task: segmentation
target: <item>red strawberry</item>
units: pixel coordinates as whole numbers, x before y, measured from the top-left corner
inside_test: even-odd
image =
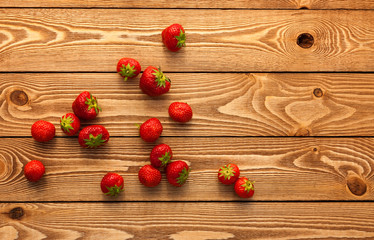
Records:
[[[162,176],[161,177],[161,172],[157,169],[150,165],[145,165],[139,170],[138,177],[140,182],[144,185],[148,187],[155,187],[160,183]]]
[[[43,176],[45,172],[45,168],[43,164],[40,161],[36,160],[32,160],[25,165],[24,170],[24,174],[28,181],[33,182],[37,182]]]
[[[61,129],[62,129],[64,133],[70,136],[72,136],[76,134],[79,131],[80,127],[80,121],[78,117],[74,114],[72,113],[68,113],[61,117],[60,122]]]
[[[180,187],[185,183],[189,175],[190,170],[188,165],[183,161],[176,161],[167,165],[166,169],[166,173],[167,179],[169,183],[175,186]]]
[[[254,192],[254,186],[253,182],[249,181],[246,177],[240,177],[236,182],[234,187],[236,194],[240,197],[245,198],[249,198],[253,196]]]
[[[98,103],[96,97],[92,96],[88,91],[84,91],[76,98],[72,105],[72,108],[74,112],[80,119],[89,120],[95,119],[101,109],[98,105]]]
[[[55,126],[51,123],[43,120],[39,120],[34,123],[31,128],[31,132],[32,136],[36,141],[41,142],[45,142],[49,141],[53,139],[55,135]]]
[[[141,124],[139,128],[140,136],[145,142],[153,142],[157,140],[161,134],[163,130],[163,128],[161,122],[156,118],[153,118],[149,119],[142,124]]]
[[[169,78],[165,75],[164,75],[162,71],[153,66],[148,66],[144,71],[140,79],[139,86],[142,91],[148,95],[153,97],[155,96],[159,96],[169,91],[171,84],[171,82]]]
[[[165,46],[171,51],[175,52],[179,50],[184,46],[185,46],[185,39],[186,41],[185,31],[181,25],[179,24],[172,24],[172,25],[164,29],[162,33],[162,40]]]
[[[132,58],[124,58],[120,59],[117,65],[117,71],[124,79],[124,81],[127,81],[128,79],[135,78],[140,72],[141,71],[141,67],[138,61]]]
[[[104,194],[110,196],[117,196],[120,192],[124,191],[124,182],[123,178],[119,174],[111,172],[109,172],[102,178],[101,185],[101,189]]]
[[[91,125],[82,129],[79,134],[78,139],[80,145],[85,148],[96,148],[107,143],[109,140],[109,134],[106,128],[100,125]]]
[[[166,144],[159,144],[152,149],[150,156],[151,165],[155,167],[156,168],[161,168],[166,167],[172,158],[172,151],[170,147]]]
[[[230,185],[236,182],[240,175],[240,171],[237,165],[235,164],[228,164],[226,165],[221,167],[218,172],[218,178],[220,182],[226,185]]]
[[[170,116],[174,121],[181,122],[187,122],[191,120],[193,114],[192,111],[191,107],[186,103],[180,102],[173,102],[169,107],[168,111]]]

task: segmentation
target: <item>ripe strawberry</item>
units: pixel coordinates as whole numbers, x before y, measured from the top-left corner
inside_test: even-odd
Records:
[[[237,165],[235,164],[228,164],[226,165],[221,167],[218,172],[218,178],[220,182],[226,185],[230,185],[236,182],[240,175],[240,171]]]
[[[170,88],[171,84],[171,82],[169,78],[165,75],[164,75],[162,71],[153,66],[148,66],[144,71],[140,79],[139,86],[142,91],[148,95],[152,97],[161,95],[168,92]]]
[[[124,191],[124,182],[123,178],[119,174],[111,172],[109,172],[102,178],[101,185],[101,189],[104,194],[110,196],[117,196],[120,192]]]
[[[33,182],[37,182],[43,176],[45,172],[45,168],[43,164],[40,161],[36,160],[32,160],[25,165],[24,170],[24,174],[28,181]]]
[[[36,141],[41,142],[45,142],[49,141],[53,139],[55,135],[55,126],[51,123],[43,120],[39,120],[34,123],[31,128],[31,132],[32,136]]]
[[[169,107],[168,111],[170,116],[174,121],[181,122],[187,122],[191,120],[193,114],[192,111],[191,107],[186,103],[180,102],[173,102]]]
[[[162,168],[167,166],[171,160],[173,155],[172,156],[172,151],[170,147],[166,144],[159,144],[152,149],[150,156],[150,161],[152,166],[156,168]]]
[[[169,163],[166,168],[166,173],[167,179],[169,183],[175,186],[180,187],[185,183],[189,175],[190,170],[188,165],[183,161],[177,161]]]
[[[160,183],[162,176],[161,177],[161,172],[157,169],[150,165],[145,165],[139,170],[138,175],[139,181],[144,185],[148,187],[155,187]]]
[[[63,132],[69,136],[73,136],[74,135],[79,131],[80,127],[80,121],[78,117],[74,114],[72,113],[68,113],[61,117],[60,122],[61,130],[62,128]]]
[[[185,46],[185,39],[186,41],[185,31],[181,25],[179,24],[172,24],[172,25],[164,29],[162,33],[162,40],[165,46],[171,51],[175,52],[179,50],[184,46]]]
[[[109,141],[109,134],[106,128],[100,125],[91,125],[82,129],[79,134],[78,139],[80,145],[84,148],[97,148],[105,144]]]
[[[117,71],[124,79],[124,81],[127,81],[128,79],[135,78],[140,72],[141,71],[141,67],[138,61],[132,58],[124,58],[120,59],[117,65]]]
[[[254,186],[253,182],[249,181],[246,177],[240,177],[236,182],[234,187],[236,194],[240,197],[245,198],[249,198],[253,196],[254,192]]]
[[[92,96],[88,91],[84,91],[76,98],[72,105],[72,108],[74,112],[80,119],[89,120],[95,119],[101,109],[98,105],[98,103],[96,97]]]
[[[153,142],[157,140],[161,134],[163,130],[163,128],[161,122],[156,118],[153,118],[149,119],[142,124],[141,124],[139,128],[140,136],[145,142]]]

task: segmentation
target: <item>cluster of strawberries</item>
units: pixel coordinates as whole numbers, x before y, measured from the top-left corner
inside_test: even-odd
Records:
[[[69,136],[73,136],[79,132],[78,143],[85,148],[97,148],[105,144],[109,141],[109,134],[105,127],[98,125],[93,125],[83,128],[80,132],[81,120],[90,120],[95,119],[101,109],[98,105],[96,97],[92,96],[89,92],[85,91],[80,94],[74,101],[72,106],[74,113],[68,113],[61,117],[60,122],[61,129]],[[160,170],[166,168],[166,175],[168,180],[172,185],[180,187],[184,184],[188,177],[190,170],[188,165],[182,161],[177,161],[171,162],[172,156],[172,152],[169,146],[165,144],[159,144],[153,148],[150,156],[151,164],[143,166],[138,173],[139,181],[147,187],[155,187],[161,182],[161,174]],[[169,91],[171,84],[170,79],[159,69],[153,66],[149,66],[144,70],[139,83],[140,89],[146,94],[152,97],[159,96]],[[175,52],[185,45],[185,32],[182,26],[178,24],[173,24],[162,31],[162,41],[169,50]],[[103,177],[101,184],[101,191],[107,195],[115,196],[122,192],[124,187],[123,177],[116,173],[110,172]],[[163,129],[161,122],[156,118],[151,118],[139,126],[139,133],[141,138],[147,142],[153,142],[157,140],[161,134]],[[43,120],[39,120],[32,125],[31,130],[31,134],[36,141],[45,142],[52,140],[55,135],[55,128],[53,124]],[[117,72],[126,80],[137,77],[141,70],[141,66],[137,60],[130,58],[121,58],[117,65]],[[169,107],[168,111],[171,118],[178,122],[188,122],[192,117],[192,109],[187,103],[177,102],[173,102]],[[39,160],[32,160],[24,167],[24,173],[27,179],[34,182],[39,180],[45,174],[45,167]]]
[[[240,177],[240,171],[237,165],[232,163],[231,163],[221,167],[218,171],[218,180],[222,183],[226,185],[230,185],[235,184],[234,189],[236,193],[239,197],[245,198],[249,198],[253,196],[254,192],[254,182],[249,180],[245,177]]]

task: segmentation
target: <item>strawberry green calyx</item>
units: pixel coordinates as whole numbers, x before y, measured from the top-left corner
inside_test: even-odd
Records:
[[[170,164],[171,159],[170,159],[171,157],[170,152],[166,152],[162,157],[158,158],[161,162],[161,167],[166,167],[169,162]]]
[[[68,131],[66,132],[70,133],[70,130],[73,129],[74,129],[71,124],[73,123],[73,120],[71,116],[70,116],[66,118],[66,116],[62,116],[64,117],[61,117],[61,122],[60,124],[64,131]]]
[[[179,185],[183,185],[186,181],[189,175],[190,171],[190,169],[187,170],[185,167],[179,174],[179,177],[177,178],[177,182]]]
[[[102,111],[101,107],[98,106],[98,103],[96,99],[91,96],[93,95],[90,95],[90,98],[86,98],[85,104],[89,105],[88,106],[88,111],[92,109],[93,108],[94,108],[97,115],[100,112],[98,111]]]
[[[186,46],[185,41],[186,41],[186,37],[184,32],[183,32],[181,28],[180,33],[180,35],[179,36],[175,36],[176,39],[178,40],[177,47],[180,48],[183,46]]]
[[[87,146],[87,148],[96,148],[102,145],[107,141],[103,139],[102,138],[102,134],[98,134],[97,136],[93,136],[92,134],[89,134],[89,139],[84,139],[85,143]]]
[[[240,186],[244,187],[246,192],[248,193],[252,190],[254,190],[254,186],[253,183],[255,183],[249,180],[246,180],[244,184],[243,184]]]
[[[157,69],[154,69],[154,73],[151,73],[156,77],[155,81],[157,82],[157,87],[165,87],[166,85],[166,81],[171,82],[169,78],[165,75],[163,73],[161,70],[162,69],[155,70]]]
[[[136,71],[135,66],[131,66],[129,63],[125,66],[123,63],[122,66],[120,69],[119,75],[120,74],[123,78],[124,76],[124,81],[127,81],[129,77],[130,78],[134,76],[135,76]]]
[[[123,186],[118,186],[116,185],[112,187],[106,187],[108,190],[107,194],[106,192],[105,195],[116,197],[114,196],[116,196],[120,193],[124,191]]]
[[[224,179],[227,180],[227,179],[230,180],[230,178],[234,176],[236,172],[235,170],[234,172],[234,167],[227,165],[222,167],[221,166],[219,173],[220,173],[219,177],[225,176],[224,177]]]

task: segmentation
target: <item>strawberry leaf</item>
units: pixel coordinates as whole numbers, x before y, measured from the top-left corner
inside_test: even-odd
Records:
[[[177,182],[179,185],[183,185],[186,181],[189,175],[190,171],[190,169],[187,170],[187,168],[185,168],[179,173],[179,177],[177,178]]]
[[[89,139],[84,139],[85,143],[87,146],[87,148],[96,148],[104,144],[108,140],[102,139],[102,134],[98,134],[97,136],[93,136],[92,134],[89,134]]]
[[[234,176],[236,172],[235,170],[234,172],[234,167],[227,165],[222,167],[221,166],[219,173],[220,173],[219,177],[225,176],[224,177],[224,179],[227,180],[227,179],[230,180],[230,178]]]
[[[161,162],[161,167],[166,167],[169,162],[170,164],[171,157],[170,152],[166,152],[162,157],[158,158]]]
[[[71,128],[72,129],[74,129],[71,124],[74,122],[72,117],[70,116],[66,118],[66,116],[62,116],[64,117],[61,117],[61,121],[60,124],[63,130],[69,133],[70,133]]]
[[[98,114],[100,110],[101,112],[102,110],[98,105],[98,103],[96,99],[92,97],[92,96],[91,94],[89,99],[87,96],[85,103],[87,106],[88,104],[88,109],[87,109],[88,111],[92,109],[93,107],[95,110],[96,114]]]
[[[156,84],[157,82],[157,87],[165,87],[166,85],[166,81],[171,82],[169,78],[165,75],[163,73],[161,70],[162,69],[154,69],[152,74],[156,77],[155,80]]]
[[[183,33],[182,29],[180,29],[180,34],[179,36],[175,36],[176,39],[178,40],[177,47],[180,48],[183,46],[186,46],[185,41],[186,41],[186,37],[184,31]]]
[[[106,187],[108,190],[107,194],[106,192],[105,195],[116,197],[114,196],[117,196],[120,192],[124,191],[123,186],[124,185],[119,186],[115,185],[116,186],[110,187],[106,186]]]
[[[245,191],[248,193],[252,190],[254,190],[254,186],[253,183],[255,183],[248,180],[245,180],[245,183],[240,186],[244,187]]]
[[[130,78],[134,76],[135,76],[135,72],[136,72],[135,66],[131,66],[129,63],[125,66],[123,63],[122,66],[120,69],[119,75],[120,74],[123,78],[124,76],[124,81],[127,81],[129,77]]]

